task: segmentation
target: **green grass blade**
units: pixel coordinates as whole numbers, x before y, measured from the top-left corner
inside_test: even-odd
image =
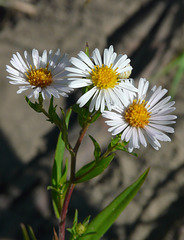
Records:
[[[30,240],[28,233],[24,224],[22,222],[20,225],[21,227],[24,240]]]
[[[29,224],[28,226],[29,232],[32,240],[37,240],[33,230],[31,226]]]

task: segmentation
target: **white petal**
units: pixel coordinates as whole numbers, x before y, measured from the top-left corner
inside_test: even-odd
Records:
[[[160,86],[153,94],[147,103],[146,106],[147,107],[151,108],[152,107],[167,93],[167,90],[166,89],[162,89],[162,91]]]
[[[147,143],[145,138],[143,134],[141,129],[139,127],[138,129],[138,134],[140,142],[144,147],[147,147]]]
[[[99,92],[97,99],[96,98],[95,110],[98,111],[100,107],[101,103],[102,92],[100,89]]]
[[[78,55],[83,62],[85,62],[92,70],[94,68],[94,64],[93,63],[87,55],[82,51],[80,51],[80,53]]]
[[[149,123],[149,127],[150,126],[163,131],[166,132],[170,133],[174,133],[174,128],[166,126],[155,124]]]
[[[175,115],[171,115],[161,116],[157,115],[159,116],[152,116],[151,115],[150,120],[156,120],[157,121],[164,120],[168,121],[169,120],[173,120],[177,118]]]
[[[91,72],[91,70],[88,66],[88,65],[84,63],[84,62],[77,58],[72,57],[71,60],[70,60],[73,65],[82,70],[85,71]]]
[[[128,126],[127,127],[123,132],[121,136],[121,140],[123,141],[124,140],[127,133],[130,129],[132,127]]]
[[[96,103],[97,97],[98,97],[99,89],[98,89],[95,87],[94,87],[96,91],[90,103],[89,110],[91,112],[92,112]]]
[[[38,50],[34,49],[32,51],[32,57],[34,66],[32,67],[35,67],[37,70],[40,66],[39,55]],[[34,94],[37,96],[37,93]]]
[[[95,63],[95,65],[99,65],[101,68],[102,64],[102,60],[99,50],[96,48],[93,52],[92,57]]]
[[[95,88],[93,88],[87,92],[80,97],[77,102],[77,105],[78,103],[80,107],[82,107],[88,102],[95,92]]]
[[[69,87],[74,88],[79,88],[91,85],[91,81],[87,81],[84,79],[80,79],[83,81],[77,81],[79,80],[73,81],[72,80],[69,84]]]

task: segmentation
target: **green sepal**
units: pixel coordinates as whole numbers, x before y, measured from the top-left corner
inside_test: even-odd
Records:
[[[101,153],[101,149],[100,146],[96,140],[90,135],[89,136],[91,139],[94,145],[94,156],[96,161],[98,161],[100,157]]]
[[[137,181],[136,181],[122,192],[101,212],[91,221],[87,227],[85,234],[93,232],[94,233],[93,235],[89,235],[85,237],[85,240],[100,240],[101,238],[111,226],[115,221],[121,213],[135,196],[145,180],[148,174],[149,171],[149,167],[138,179]],[[83,238],[78,237],[80,238],[77,240],[82,240]]]
[[[75,176],[75,180],[74,183],[79,183],[87,181],[97,176],[103,172],[109,165],[110,163],[113,159],[115,155],[116,154],[112,154],[104,158],[103,158],[97,161],[95,160],[89,163],[84,166],[77,172]]]
[[[43,112],[42,111],[42,105],[36,102],[35,103],[31,102],[29,98],[26,96],[25,99],[26,101],[32,109],[39,113]]]

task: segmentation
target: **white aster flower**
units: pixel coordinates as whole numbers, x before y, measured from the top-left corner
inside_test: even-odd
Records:
[[[38,99],[40,92],[44,100],[47,95],[50,99],[52,95],[58,99],[61,95],[67,98],[68,94],[72,89],[68,86],[68,82],[66,78],[67,73],[65,67],[69,65],[69,61],[66,54],[61,56],[59,48],[54,55],[51,49],[47,55],[47,50],[44,50],[42,56],[39,56],[38,50],[34,49],[32,51],[32,59],[27,52],[28,51],[24,51],[25,61],[18,52],[12,56],[10,62],[13,67],[6,65],[6,70],[10,74],[6,77],[12,80],[8,82],[12,83],[10,84],[20,85],[17,93],[19,94],[26,90],[31,89],[32,91],[28,96],[30,99],[33,95],[37,99]]]
[[[110,111],[113,105],[120,106],[123,104],[127,104],[127,92],[131,92],[132,95],[138,90],[130,83],[129,78],[132,68],[129,63],[130,63],[130,59],[127,58],[127,55],[117,55],[114,51],[113,46],[110,46],[109,49],[104,49],[103,60],[97,47],[93,52],[91,60],[82,50],[78,55],[78,58],[72,57],[70,61],[75,66],[71,67],[67,67],[66,70],[70,72],[68,75],[68,80],[71,80],[71,84],[69,86],[73,88],[79,88],[89,86],[89,90],[78,99],[77,103],[82,107],[90,100],[89,111],[92,112],[94,108],[97,112],[97,110],[104,111],[106,106]]]
[[[169,101],[172,97],[168,96],[164,98],[163,97],[167,92],[167,90],[162,88],[161,86],[159,87],[154,86],[148,94],[147,93],[149,82],[142,78],[139,80],[138,91],[137,96],[132,99],[130,97],[129,103],[125,106],[120,107],[122,108],[116,108],[115,111],[103,111],[105,112],[101,115],[109,120],[106,121],[107,125],[112,126],[107,130],[114,135],[121,134],[121,139],[124,141],[129,142],[128,147],[128,151],[132,152],[134,148],[140,148],[141,143],[145,148],[147,145],[146,139],[157,151],[161,146],[159,141],[172,141],[165,133],[173,133],[174,129],[167,125],[175,123],[176,115],[170,115],[176,108],[172,106],[176,103],[173,101]]]

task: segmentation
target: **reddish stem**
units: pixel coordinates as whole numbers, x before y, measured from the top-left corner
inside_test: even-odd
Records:
[[[88,123],[81,131],[78,139],[75,145],[74,150],[75,154],[76,154],[78,150],[84,136],[90,124]]]
[[[65,240],[65,231],[66,217],[69,203],[75,184],[74,184],[71,183],[66,194],[62,210],[61,215],[61,221],[59,225],[59,240]],[[74,181],[75,179],[75,175],[76,159],[77,153],[80,145],[87,130],[90,124],[87,124],[81,131],[78,139],[73,150],[73,154],[71,158],[71,171],[70,182]]]
[[[71,184],[69,187],[67,192],[65,198],[61,214],[61,220],[59,226],[59,240],[65,240],[65,228],[66,218],[68,207],[72,193],[74,189],[75,185],[76,184]]]

